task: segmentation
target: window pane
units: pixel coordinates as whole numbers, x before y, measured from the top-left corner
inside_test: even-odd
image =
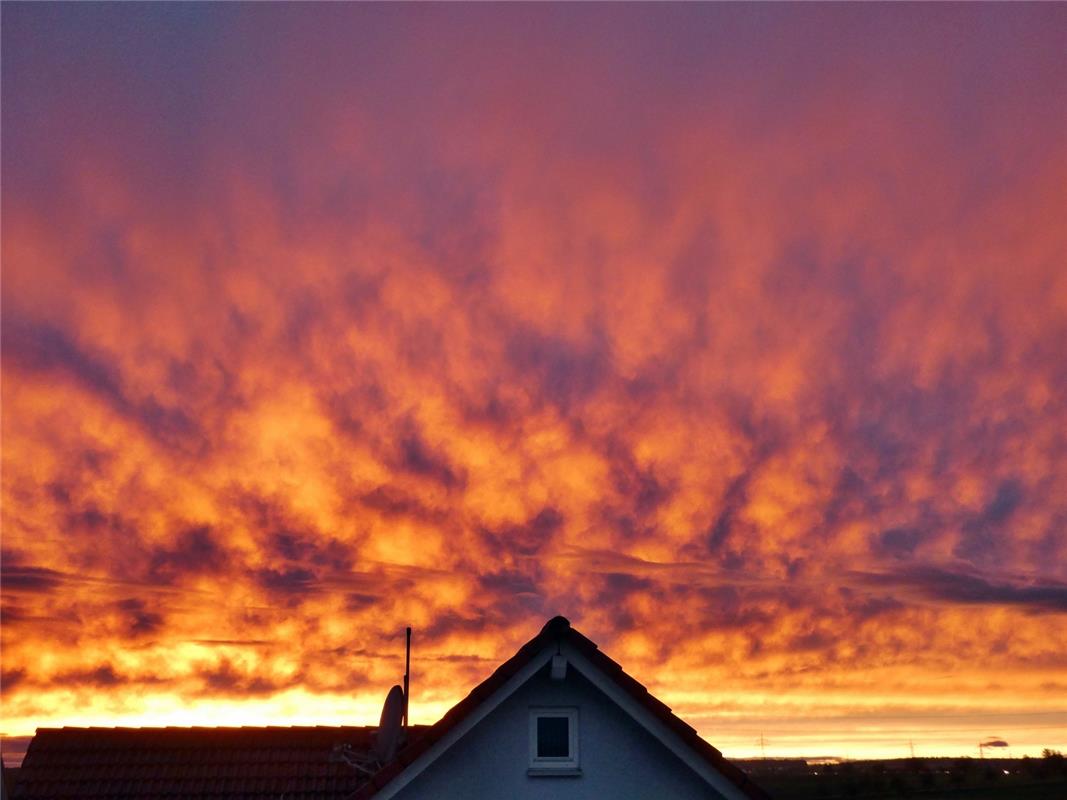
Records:
[[[542,758],[560,757],[565,758],[569,756],[569,717],[555,717],[543,716],[537,718],[537,757]]]

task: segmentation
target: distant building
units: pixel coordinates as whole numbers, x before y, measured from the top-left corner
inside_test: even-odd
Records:
[[[769,796],[586,638],[558,616],[433,726],[413,726],[395,756],[382,765],[375,760],[374,728],[91,729],[41,729],[34,738],[14,782],[12,800],[61,800],[65,798],[240,798],[244,800],[333,800],[421,800],[425,798],[609,798],[616,800],[715,798],[763,800]]]

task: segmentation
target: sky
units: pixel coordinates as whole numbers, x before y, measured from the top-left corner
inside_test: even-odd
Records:
[[[559,613],[729,756],[976,754],[979,740],[1002,737],[1016,756],[1067,746],[1067,5],[700,5],[2,4],[2,726],[8,736],[57,725],[376,724],[386,690],[403,675],[403,626],[414,626],[411,721],[431,723]]]

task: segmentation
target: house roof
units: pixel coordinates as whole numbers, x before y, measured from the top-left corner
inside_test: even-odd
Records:
[[[564,642],[577,651],[615,685],[679,737],[696,754],[752,800],[770,800],[770,796],[751,781],[745,773],[725,759],[720,751],[701,738],[695,729],[673,714],[670,708],[650,694],[646,687],[625,672],[619,664],[599,650],[597,645],[572,627],[566,617],[558,616],[547,622],[540,633],[521,647],[514,656],[504,663],[439,720],[397,753],[396,757],[379,771],[353,796],[355,800],[367,800],[380,792],[459,725],[480,706],[549,646]]]
[[[238,728],[74,728],[38,729],[15,779],[11,800],[62,800],[66,798],[121,798],[125,800],[178,797],[188,800],[224,798],[250,800],[315,798],[319,800],[348,798],[368,777],[339,758],[336,750],[347,745],[353,753],[368,753],[372,749],[375,727],[290,727]],[[412,726],[412,734],[418,734],[424,726]]]
[[[320,800],[369,800],[462,724],[525,668],[535,669],[534,660],[550,646],[566,644],[631,701],[674,734],[686,749],[753,800],[769,800],[769,796],[673,713],[563,617],[556,617],[433,726],[410,726],[408,743],[393,759],[370,777],[338,757],[340,747],[355,755],[371,753],[376,727],[162,728],[77,728],[39,729],[30,744],[9,796],[13,800],[59,800],[107,797],[117,800],[142,800],[178,797],[188,800],[267,800],[313,798]]]

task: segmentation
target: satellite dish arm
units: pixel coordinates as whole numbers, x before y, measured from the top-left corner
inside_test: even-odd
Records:
[[[407,730],[409,723],[409,698],[410,658],[412,629],[409,625],[406,629],[406,641],[405,670],[403,682],[403,727]]]

